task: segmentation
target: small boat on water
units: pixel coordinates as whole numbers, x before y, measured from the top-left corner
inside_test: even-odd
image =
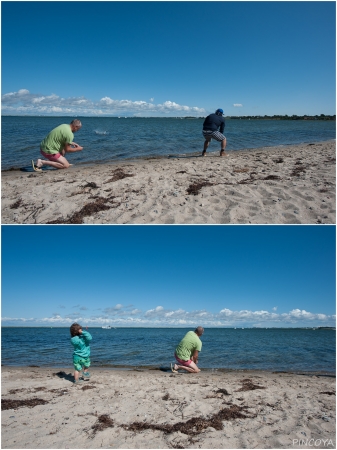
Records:
[[[112,327],[108,325],[109,326],[102,326],[102,329],[111,329]]]

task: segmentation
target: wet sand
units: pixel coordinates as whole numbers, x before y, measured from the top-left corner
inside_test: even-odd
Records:
[[[312,144],[264,148],[253,150],[229,152],[227,157],[219,158],[218,152],[209,154],[204,158],[199,156],[126,161],[117,163],[74,166],[66,170],[46,170],[41,173],[16,171],[2,172],[2,224],[76,224],[80,223],[95,224],[270,224],[336,224],[335,193],[336,186],[335,179],[336,147],[335,140]]]
[[[205,449],[236,448],[308,448],[311,441],[311,448],[335,448],[336,443],[335,430],[336,417],[335,412],[336,393],[334,377],[313,376],[287,373],[277,373],[257,371],[203,371],[198,374],[173,374],[169,371],[151,370],[132,370],[128,371],[91,368],[91,379],[77,385],[72,384],[72,370],[68,368],[51,369],[34,367],[12,368],[2,366],[2,448],[92,448],[201,448]]]

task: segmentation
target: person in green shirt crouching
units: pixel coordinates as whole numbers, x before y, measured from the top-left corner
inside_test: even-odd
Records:
[[[79,152],[84,148],[73,141],[75,131],[76,133],[82,127],[81,120],[75,119],[69,124],[62,124],[52,130],[40,144],[40,152],[44,159],[37,159],[36,165],[33,159],[31,162],[34,171],[42,172],[42,166],[50,166],[59,169],[67,169],[70,165],[64,155],[67,153]]]
[[[184,337],[181,341],[176,348],[175,353],[175,358],[179,364],[171,364],[171,368],[172,372],[177,372],[179,368],[185,370],[191,373],[197,373],[201,371],[197,366],[199,353],[202,347],[202,343],[200,337],[204,332],[204,327],[199,326],[193,331],[189,331]]]

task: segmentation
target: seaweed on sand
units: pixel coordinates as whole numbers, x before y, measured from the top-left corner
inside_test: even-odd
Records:
[[[239,389],[235,391],[237,392],[246,391],[260,389],[267,389],[263,386],[255,385],[252,381],[251,379],[243,379],[245,380],[241,380],[242,384],[242,387]]]
[[[108,414],[104,414],[99,416],[98,417],[97,421],[91,428],[93,429],[93,433],[95,434],[99,431],[103,431],[105,429],[110,427],[110,428],[114,427],[114,423],[112,419],[110,418]]]
[[[104,182],[103,184],[107,184],[108,183],[117,181],[123,179],[127,177],[132,177],[136,175],[132,174],[128,174],[123,171],[123,169],[119,168],[118,168],[114,170],[112,178]]]
[[[192,418],[185,422],[179,422],[173,425],[167,424],[154,424],[143,422],[134,422],[129,425],[125,424],[119,425],[123,428],[129,431],[139,432],[150,429],[162,431],[166,434],[177,432],[180,432],[189,435],[199,434],[208,427],[212,427],[217,430],[222,430],[223,426],[222,421],[233,420],[239,418],[243,419],[252,417],[241,412],[245,410],[249,407],[233,405],[229,408],[221,409],[218,413],[214,414],[209,418],[198,417]]]
[[[6,399],[2,399],[1,402],[1,410],[16,409],[24,407],[28,407],[32,408],[39,405],[43,405],[48,403],[50,402],[39,398],[33,398],[31,399],[18,400]]]
[[[11,205],[10,204],[10,209],[15,209],[19,208],[22,204],[22,199],[18,199],[16,202]]]
[[[20,389],[15,389],[9,390],[9,392],[8,393],[13,395],[14,394],[18,393],[19,392],[23,392],[27,390],[26,388],[18,388]]]
[[[218,390],[214,392],[217,394],[219,394],[230,395],[226,389],[218,389]]]
[[[206,398],[218,398],[219,396],[219,394],[226,395],[232,395],[225,389],[219,389],[215,391],[214,392],[215,395],[207,395]]]
[[[265,180],[280,180],[281,178],[279,176],[275,175],[269,175],[266,177],[262,179]]]
[[[306,167],[302,165],[303,166],[299,165],[297,166],[299,167],[294,167],[293,170],[290,175],[293,176],[300,176],[301,173],[305,173],[306,171]]]
[[[96,183],[94,182],[87,182],[87,184],[82,186],[84,188],[91,187],[89,188],[97,189],[98,187]]]
[[[201,188],[207,186],[211,186],[214,184],[204,180],[197,182],[190,184],[190,185],[187,190],[188,195],[198,195]]]
[[[95,202],[88,203],[82,208],[67,219],[58,219],[46,223],[51,224],[83,224],[83,218],[104,210],[109,210],[112,206],[106,205],[107,201],[113,203],[110,198],[98,197]]]
[[[86,385],[82,387],[82,390],[94,389],[96,387],[91,385],[90,385]]]

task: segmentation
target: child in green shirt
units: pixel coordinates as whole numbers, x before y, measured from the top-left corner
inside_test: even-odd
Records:
[[[90,379],[90,373],[87,371],[90,366],[90,342],[92,338],[91,334],[87,331],[84,331],[80,324],[75,323],[70,326],[71,343],[74,347],[73,358],[74,370],[74,383],[76,384],[84,381],[80,379],[80,372],[83,371],[83,376]]]

